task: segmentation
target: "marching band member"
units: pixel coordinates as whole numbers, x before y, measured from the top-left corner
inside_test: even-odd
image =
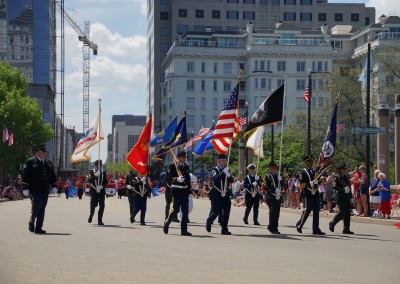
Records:
[[[245,201],[246,207],[245,214],[243,220],[245,224],[248,224],[248,217],[252,208],[253,208],[253,217],[254,225],[261,225],[258,221],[258,217],[260,200],[259,188],[261,187],[261,181],[259,176],[255,174],[255,165],[250,163],[247,167],[248,171],[248,175],[244,177],[243,186],[245,190]]]
[[[98,225],[104,225],[102,220],[105,206],[105,195],[106,197],[105,187],[108,183],[106,171],[102,171],[102,161],[97,159],[94,163],[96,168],[90,171],[90,179],[89,177],[91,199],[90,206],[90,215],[87,222],[91,224],[95,209],[99,204],[98,217]]]
[[[282,177],[277,173],[277,164],[272,161],[269,164],[269,171],[265,178],[265,190],[266,202],[269,208],[269,224],[267,228],[272,234],[280,234],[278,227],[278,223],[280,215],[280,209],[282,201],[281,190],[282,181]]]

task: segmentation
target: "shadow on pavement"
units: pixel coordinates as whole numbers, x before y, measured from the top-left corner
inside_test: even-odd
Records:
[[[130,229],[136,229],[133,227],[127,227],[120,225],[95,225],[95,224],[91,227],[97,227],[101,228],[99,227],[114,228]]]
[[[49,236],[54,236],[52,235],[57,236],[68,236],[73,234],[69,233],[48,233],[48,232],[45,234],[36,234],[34,235]]]
[[[289,236],[291,235],[283,234],[278,234],[280,235],[274,234],[275,235],[269,234],[238,234],[232,233],[232,236],[245,237],[265,238],[276,239],[294,240],[299,240],[301,239],[294,237]]]

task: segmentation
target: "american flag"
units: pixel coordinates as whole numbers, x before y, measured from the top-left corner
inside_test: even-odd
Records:
[[[246,125],[247,123],[247,115],[243,116],[239,118],[239,123],[240,127],[242,127]]]
[[[13,145],[14,133],[11,133],[9,136],[9,141],[8,146],[12,146]]]
[[[306,88],[306,89],[303,97],[307,104],[308,104],[309,100],[309,87]]]
[[[226,154],[235,137],[240,130],[238,114],[238,92],[239,85],[238,83],[231,93],[219,117],[216,125],[214,131],[213,135],[211,139],[213,145],[217,152],[222,154]]]
[[[339,133],[339,132],[344,130],[345,128],[345,124],[344,123],[341,123],[337,124],[336,128],[336,132]]]
[[[199,136],[201,137],[206,136],[211,132],[211,129],[210,128],[206,128],[204,127],[200,129],[198,135]]]
[[[199,135],[198,135],[194,137],[189,140],[184,147],[184,150],[187,151],[187,148],[192,146],[194,142],[201,140],[202,140],[202,137]]]
[[[5,143],[9,138],[8,127],[7,129],[6,124],[7,123],[3,122],[3,143]]]

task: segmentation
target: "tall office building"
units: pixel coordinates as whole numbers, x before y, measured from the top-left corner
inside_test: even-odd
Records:
[[[252,22],[254,29],[274,29],[277,22],[290,22],[299,29],[315,29],[326,23],[330,27],[349,24],[356,30],[373,23],[375,18],[375,8],[365,7],[365,4],[354,3],[350,4],[340,4],[330,3],[326,0],[209,0],[205,1],[189,0],[148,0],[148,45],[148,81],[147,85],[148,97],[148,112],[152,112],[154,116],[154,131],[158,132],[165,127],[165,120],[161,116],[161,84],[165,82],[165,75],[161,65],[174,41],[181,38],[186,32],[201,32],[236,31],[245,30],[247,23]]]
[[[0,60],[6,60],[10,63],[11,67],[15,67],[22,71],[26,76],[28,84],[28,96],[37,98],[43,114],[44,123],[48,123],[56,130],[56,111],[55,107],[56,89],[56,19],[55,0],[43,0],[39,1],[27,0],[0,0]],[[48,157],[57,165],[58,158],[56,146],[56,140],[55,138],[49,143],[47,143]]]

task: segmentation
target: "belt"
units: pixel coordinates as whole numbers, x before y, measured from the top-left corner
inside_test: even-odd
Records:
[[[188,187],[185,185],[171,185],[171,188],[176,188],[185,189]]]

